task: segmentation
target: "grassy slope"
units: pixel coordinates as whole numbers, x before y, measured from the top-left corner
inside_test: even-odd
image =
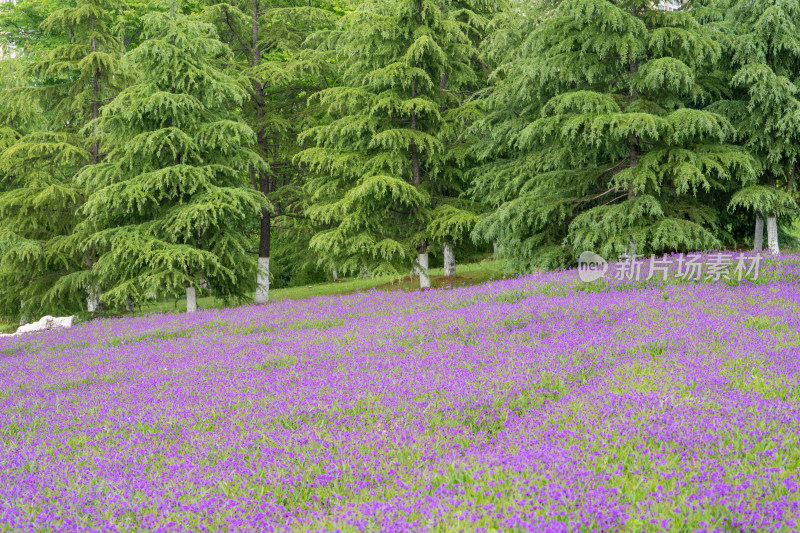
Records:
[[[418,280],[409,276],[401,279],[389,277],[373,278],[354,278],[314,285],[270,290],[270,297],[272,301],[301,299],[310,297],[337,294],[345,294],[372,289],[383,290],[414,290],[418,288]],[[444,277],[442,268],[430,269],[432,287],[472,285],[503,277],[505,261],[486,260],[478,263],[458,265],[456,277]],[[142,308],[141,313],[164,312],[176,310],[182,312],[186,310],[186,299],[157,302]],[[198,298],[198,307],[203,308],[214,308],[225,307],[224,302],[212,297]]]
[[[269,296],[272,301],[301,299],[311,297],[338,294],[348,294],[369,289],[386,290],[414,290],[418,288],[418,279],[409,277],[403,278],[381,277],[383,278],[354,278],[308,286],[272,289]],[[505,261],[485,260],[477,263],[458,265],[456,277],[444,277],[442,268],[430,269],[432,287],[472,285],[504,277]],[[155,302],[138,310],[135,314],[176,311],[185,313],[186,307],[185,299]],[[221,308],[226,306],[224,301],[211,297],[198,298],[198,307],[203,308]],[[0,319],[0,333],[13,333],[19,325],[15,322],[10,322]]]
[[[383,290],[414,290],[419,287],[416,278],[407,277],[401,278],[382,277],[384,278],[354,278],[308,286],[274,289],[270,290],[270,299],[274,301],[290,299],[290,300],[336,294],[348,294],[359,291],[372,289]],[[458,265],[456,278],[444,277],[442,268],[430,269],[432,287],[473,285],[502,277],[506,274],[504,261],[485,260],[478,263]],[[177,311],[185,313],[186,307],[185,299],[155,302],[139,310],[136,314]],[[212,297],[198,298],[199,308],[218,308],[225,307],[225,303]],[[0,319],[0,333],[9,333],[16,330],[17,324]],[[797,238],[800,240],[800,218],[795,224]]]
[[[386,277],[361,279],[363,278],[342,279],[337,282],[330,282],[309,286],[293,287],[270,290],[271,301],[302,299],[311,297],[338,294],[347,294],[371,289],[384,290],[414,290],[418,288],[418,279],[409,277],[401,278]],[[442,268],[430,269],[432,287],[473,285],[504,277],[505,261],[485,260],[478,263],[457,265],[457,277],[444,277]],[[154,302],[138,310],[135,314],[178,311],[186,312],[186,299]],[[226,308],[225,302],[212,297],[198,298],[198,308]],[[0,319],[0,333],[13,333],[19,325],[15,322],[10,322]]]

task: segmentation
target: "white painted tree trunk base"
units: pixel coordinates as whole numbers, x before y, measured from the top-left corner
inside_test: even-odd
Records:
[[[768,246],[770,253],[774,255],[780,253],[778,238],[777,219],[775,215],[770,215],[767,220],[767,234]]]
[[[259,257],[258,262],[257,287],[254,302],[256,305],[267,304],[269,297],[269,288],[270,284],[269,279],[269,265],[270,257]]]
[[[197,311],[197,305],[196,288],[192,286],[186,288],[187,313],[193,313]]]
[[[628,257],[629,261],[635,261],[636,257],[636,243],[632,235],[629,238]]]
[[[451,246],[448,244],[444,244],[444,275],[450,277],[456,277],[456,261],[454,253]]]
[[[101,309],[99,290],[97,286],[93,286],[87,289],[87,309],[89,313],[95,313],[100,311]]]
[[[754,242],[754,252],[759,253],[763,251],[764,222],[761,213],[756,213],[755,231]]]
[[[418,268],[420,287],[421,289],[430,288],[428,252],[424,253],[420,253],[418,256]]]

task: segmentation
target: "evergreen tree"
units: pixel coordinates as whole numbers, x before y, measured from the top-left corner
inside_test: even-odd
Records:
[[[798,187],[796,178],[800,148],[800,101],[797,96],[800,85],[800,1],[757,0],[753,2],[722,3],[716,7],[728,7],[728,26],[733,34],[729,58],[732,75],[729,81],[733,89],[733,98],[719,102],[715,107],[730,117],[738,129],[742,143],[762,163],[759,180],[737,192],[732,198],[731,207],[748,209],[756,215],[754,244],[757,251],[761,251],[763,235],[763,217],[767,218],[768,247],[772,253],[779,253],[778,220],[783,220],[787,227],[791,226],[791,215],[797,212]]]
[[[446,147],[442,138],[443,110],[458,105],[452,94],[476,78],[471,62],[475,55],[469,23],[456,19],[448,1],[394,0],[390,2],[367,1],[343,20],[340,31],[331,37],[330,43],[341,69],[342,86],[325,89],[315,96],[328,112],[328,122],[301,133],[300,141],[314,145],[300,153],[297,159],[314,173],[306,186],[311,195],[308,214],[316,223],[327,226],[312,239],[311,246],[323,259],[335,263],[339,271],[357,273],[365,269],[375,274],[406,272],[416,253],[421,287],[429,286],[428,267],[429,225],[437,208],[437,193],[445,188]]]
[[[2,0],[0,5],[0,56],[2,60],[2,47],[13,48],[16,57],[24,57],[45,54],[50,50],[69,41],[69,36],[65,34],[53,33],[43,26],[43,22],[55,12],[65,7],[63,0]]]
[[[43,31],[51,35],[66,36],[67,41],[31,62],[27,70],[16,74],[30,85],[12,89],[9,95],[10,105],[5,114],[5,123],[12,125],[28,122],[21,117],[27,110],[42,109],[47,120],[39,120],[0,154],[0,170],[5,186],[0,198],[0,282],[5,288],[2,304],[7,313],[23,304],[27,314],[78,312],[89,288],[88,311],[94,311],[93,283],[86,268],[86,260],[91,261],[92,255],[78,255],[67,243],[78,220],[76,213],[84,198],[84,192],[75,182],[74,175],[84,164],[96,164],[102,159],[91,128],[83,128],[97,117],[104,102],[114,94],[119,75],[117,71],[118,43],[112,29],[115,3],[108,0],[78,0],[73,6],[54,11],[42,24]],[[63,290],[58,290],[58,282],[65,273],[82,282]]]
[[[487,87],[490,70],[487,65],[477,53],[486,37],[493,19],[499,16],[507,6],[503,1],[478,1],[463,0],[441,4],[442,13],[460,23],[476,52],[469,60],[470,71],[458,73],[458,78],[452,79],[447,72],[440,78],[440,87],[450,98],[440,109],[442,121],[439,137],[444,147],[441,178],[432,182],[430,190],[434,207],[426,232],[430,240],[443,248],[445,276],[456,276],[456,249],[466,253],[475,248],[469,242],[469,238],[479,218],[479,214],[482,210],[480,203],[474,201],[466,194],[470,185],[468,171],[478,164],[474,148],[478,138],[469,129],[479,113],[472,96]]]
[[[571,265],[582,250],[593,250],[609,257],[713,248],[721,244],[725,231],[707,199],[754,177],[754,161],[739,148],[724,143],[733,140],[733,128],[725,118],[708,110],[696,109],[711,99],[714,89],[704,76],[720,58],[721,48],[689,13],[663,11],[647,0],[565,0],[553,6],[541,5],[522,25],[531,31],[511,32],[520,40],[511,53],[493,52],[507,61],[496,70],[497,88],[486,101],[487,115],[480,124],[488,141],[481,151],[489,162],[476,173],[475,195],[497,208],[476,227],[475,237],[488,240],[499,239],[514,269]]]
[[[243,110],[243,117],[258,136],[256,149],[264,162],[263,170],[250,169],[251,185],[272,201],[273,209],[262,210],[257,230],[259,267],[255,303],[267,303],[270,281],[271,237],[278,223],[291,233],[302,233],[303,220],[295,221],[303,217],[300,170],[292,160],[298,150],[297,137],[302,127],[307,124],[310,111],[306,97],[324,85],[329,64],[303,47],[309,35],[332,25],[336,17],[331,11],[313,6],[309,3],[289,1],[282,5],[261,0],[235,0],[228,3],[213,2],[204,12],[204,17],[215,23],[222,39],[229,43],[236,57],[235,71],[250,96]],[[291,255],[298,257],[296,249]]]
[[[105,287],[104,300],[119,304],[128,299],[140,302],[154,293],[171,294],[186,290],[188,311],[196,310],[196,287],[208,284],[219,297],[242,299],[253,291],[256,266],[247,251],[246,223],[270,205],[262,195],[247,185],[248,168],[263,169],[262,161],[250,147],[256,142],[255,132],[240,120],[236,112],[247,96],[236,81],[215,67],[209,59],[229,56],[229,49],[218,40],[214,27],[173,11],[173,15],[155,12],[144,17],[145,42],[124,56],[124,65],[137,75],[137,80],[104,109],[97,123],[108,156],[103,163],[85,168],[78,178],[91,192],[82,211],[86,219],[76,232],[85,238],[84,245],[99,250],[100,256],[93,269]]]

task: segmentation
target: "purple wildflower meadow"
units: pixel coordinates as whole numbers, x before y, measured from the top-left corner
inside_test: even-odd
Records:
[[[765,264],[761,280],[581,284],[573,271],[540,274],[465,288],[419,292],[370,292],[196,313],[94,321],[74,329],[0,340],[0,530],[27,531],[619,531],[794,531],[800,521],[800,256],[786,255]]]

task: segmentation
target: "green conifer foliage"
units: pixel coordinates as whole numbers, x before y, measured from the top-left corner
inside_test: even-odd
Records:
[[[511,36],[518,39],[512,52],[492,51],[505,62],[495,71],[496,89],[486,101],[487,116],[479,123],[487,140],[481,150],[488,163],[477,172],[473,193],[496,209],[476,227],[476,238],[500,241],[514,268],[525,269],[568,265],[584,250],[593,250],[613,259],[629,253],[645,254],[719,247],[722,234],[715,211],[703,201],[704,196],[725,190],[754,177],[752,159],[739,148],[726,144],[733,139],[734,129],[723,116],[699,108],[711,94],[703,76],[721,56],[721,48],[688,12],[659,11],[653,3],[640,0],[565,0],[554,6],[542,5],[519,25],[529,32],[512,29]]]
[[[734,90],[734,98],[720,102],[715,106],[727,115],[737,127],[743,144],[761,163],[759,181],[737,191],[731,201],[731,209],[746,209],[769,220],[773,251],[777,251],[777,218],[791,227],[791,215],[797,214],[798,186],[796,178],[800,156],[800,38],[800,1],[757,0],[752,2],[734,2],[728,12],[728,26],[734,35],[730,49],[730,63],[733,73],[729,82]]]
[[[63,34],[55,34],[43,27],[42,23],[53,13],[66,6],[64,0],[6,0],[0,3],[0,46],[7,45],[13,46],[16,57],[37,55],[69,41],[68,36]],[[75,2],[69,2],[69,6]]]
[[[263,168],[261,160],[250,147],[256,142],[255,132],[238,118],[237,110],[247,96],[238,83],[213,65],[208,59],[229,56],[229,48],[219,41],[212,25],[196,21],[183,14],[151,13],[144,18],[146,41],[123,57],[125,65],[137,75],[136,81],[104,109],[97,124],[102,134],[102,145],[109,153],[104,163],[83,169],[79,181],[92,192],[82,211],[87,220],[77,229],[87,247],[93,247],[101,254],[93,269],[102,282],[104,301],[120,304],[129,298],[139,302],[153,294],[174,294],[208,284],[220,298],[246,298],[254,288],[256,262],[247,249],[246,225],[270,205],[263,196],[249,186],[247,176],[249,167]]]
[[[255,303],[265,303],[268,299],[272,233],[277,230],[298,235],[308,225],[302,210],[303,196],[300,168],[292,160],[298,151],[297,136],[313,115],[313,108],[308,105],[308,95],[322,87],[331,68],[329,62],[304,46],[310,34],[333,26],[336,17],[332,11],[315,6],[305,1],[267,2],[263,0],[235,0],[227,3],[213,2],[203,13],[204,18],[213,22],[218,29],[221,39],[229,43],[237,59],[232,68],[250,96],[243,109],[243,117],[257,135],[256,150],[264,161],[263,170],[251,169],[251,185],[266,196],[273,205],[273,209],[264,209],[257,225],[257,249],[260,265]],[[303,257],[295,250],[291,255]]]
[[[470,184],[469,170],[478,164],[475,149],[478,139],[470,128],[480,113],[473,96],[486,87],[490,69],[478,52],[482,43],[492,29],[492,21],[501,15],[508,5],[501,1],[472,2],[468,0],[440,4],[441,8],[452,19],[461,23],[463,30],[474,47],[475,54],[469,58],[468,70],[458,72],[455,79],[448,72],[440,80],[440,86],[448,100],[440,109],[442,124],[438,135],[444,147],[444,153],[441,178],[433,182],[430,191],[434,207],[426,232],[431,243],[445,246],[447,250],[467,253],[474,248],[469,241],[483,207],[467,195]],[[446,264],[445,275],[455,275],[455,270],[449,271]]]
[[[447,150],[443,137],[444,111],[459,104],[453,94],[475,80],[476,75],[472,62],[476,54],[470,37],[471,23],[458,19],[450,1],[402,0],[389,2],[366,1],[351,15],[344,17],[340,30],[331,36],[329,44],[341,69],[342,86],[323,90],[315,96],[328,112],[328,122],[301,133],[299,141],[312,146],[300,153],[297,159],[313,173],[306,186],[310,196],[309,216],[324,228],[310,242],[323,261],[334,261],[340,272],[406,273],[419,255],[427,260],[427,249],[433,238],[428,225],[437,213],[442,221],[449,212],[442,212],[437,197],[452,184],[445,183]]]
[[[87,288],[91,283],[85,270],[89,255],[82,255],[67,244],[78,219],[76,212],[84,200],[84,192],[74,179],[75,174],[84,164],[97,164],[102,158],[92,128],[86,126],[97,117],[105,102],[114,95],[119,76],[117,65],[119,47],[112,28],[116,3],[108,0],[77,0],[74,5],[54,11],[41,25],[44,33],[57,36],[60,43],[43,56],[31,60],[28,69],[14,73],[18,87],[11,87],[7,93],[9,102],[4,122],[22,134],[0,154],[0,175],[4,183],[0,200],[0,282],[4,287],[2,304],[8,314],[18,314],[21,302],[29,316],[80,311],[85,304]],[[82,286],[73,285],[67,290],[57,290],[59,278],[67,274],[86,283]],[[25,116],[32,110],[41,110],[46,114],[33,120]]]

